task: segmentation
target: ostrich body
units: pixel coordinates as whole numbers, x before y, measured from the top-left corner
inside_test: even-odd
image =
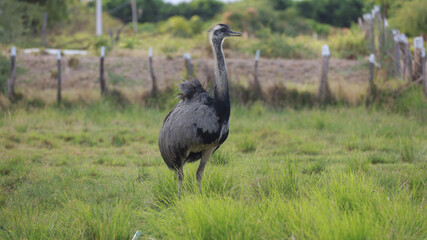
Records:
[[[193,162],[201,159],[196,175],[200,192],[201,192],[201,182],[204,170],[207,162],[210,157],[228,137],[229,129],[230,105],[227,70],[224,55],[222,49],[223,42],[226,37],[237,36],[241,36],[241,33],[231,31],[227,25],[219,24],[209,30],[209,41],[213,51],[215,68],[214,74],[215,78],[214,97],[212,98],[197,79],[194,79],[178,84],[181,91],[180,95],[182,99],[175,107],[165,118],[159,136],[159,148],[164,161],[169,168],[177,172],[178,178],[178,193],[180,193],[183,177],[183,167],[186,162]]]

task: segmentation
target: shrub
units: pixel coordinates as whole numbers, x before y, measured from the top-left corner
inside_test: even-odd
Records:
[[[315,55],[313,52],[302,43],[286,36],[287,35],[282,35],[272,34],[270,29],[264,28],[256,33],[262,40],[255,44],[251,50],[253,52],[258,49],[260,49],[263,57],[272,58],[279,58],[277,57],[286,58],[292,58],[296,59],[305,58],[309,58]]]
[[[170,18],[161,26],[161,31],[171,33],[176,36],[181,37],[192,37],[192,36],[201,32],[203,28],[203,23],[199,17],[198,16],[194,16],[189,20],[188,20],[181,16],[174,16]]]
[[[408,34],[412,36],[416,36],[422,33],[427,33],[427,15],[425,14],[427,10],[427,1],[423,0],[414,0],[410,1],[396,1],[394,8],[394,12],[393,16],[391,20],[392,25],[401,31]]]
[[[100,51],[101,47],[105,45],[106,51],[110,51],[112,49],[111,42],[109,38],[105,36],[100,36],[102,37],[96,37],[93,42],[93,46],[95,50],[96,51]],[[97,52],[97,55],[101,54],[99,53],[101,52]]]
[[[336,35],[329,37],[330,46],[332,51],[340,58],[353,59],[367,55],[367,50],[363,33],[356,29],[355,27],[350,30],[346,30]]]

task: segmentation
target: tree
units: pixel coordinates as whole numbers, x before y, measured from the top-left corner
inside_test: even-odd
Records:
[[[18,0],[17,2],[25,3],[41,7],[40,11],[48,13],[48,21],[50,25],[67,20],[69,19],[68,8],[69,6],[77,3],[79,1],[77,0]]]
[[[330,24],[334,26],[343,27],[350,27],[351,23],[357,20],[363,13],[362,11],[364,4],[363,0],[303,0],[305,1],[298,2],[296,6],[299,10],[300,14],[305,17],[310,18],[322,23]]]
[[[274,9],[279,10],[286,10],[288,8],[293,6],[293,1],[291,0],[269,0],[269,4],[271,4],[272,5]]]
[[[0,3],[0,42],[7,44],[19,42],[22,36],[26,34],[31,33],[39,29],[41,21],[43,14],[43,9],[39,6],[35,4],[26,3],[13,0],[2,0]]]
[[[427,34],[427,1],[423,0],[413,0],[411,1],[404,1],[406,4],[402,4],[403,1],[399,1],[394,5],[392,7],[392,13],[391,24],[396,27],[400,31],[405,33],[411,36],[418,36],[421,34]]]

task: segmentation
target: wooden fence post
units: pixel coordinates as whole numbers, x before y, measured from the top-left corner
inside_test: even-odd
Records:
[[[120,35],[122,28],[120,27],[119,26],[116,30],[116,36],[115,41],[118,42],[120,41]]]
[[[399,37],[399,45],[402,53],[403,63],[404,63],[403,70],[403,77],[406,81],[410,81],[410,80],[412,77],[412,57],[409,46],[407,36],[406,38],[405,34],[400,34]]]
[[[187,72],[187,79],[189,80],[193,78],[193,64],[191,62],[191,55],[189,53],[185,53],[187,54],[184,54],[185,64]]]
[[[400,78],[402,77],[401,61],[400,52],[399,39],[400,39],[399,35],[400,35],[398,31],[397,30],[393,30],[394,40],[394,48],[395,54],[394,58],[395,66],[395,75]]]
[[[423,42],[423,38],[421,37],[417,37],[415,38],[414,39],[414,55],[413,74],[413,81],[418,81],[422,76],[422,56]]]
[[[110,40],[112,47],[114,43],[114,35],[113,30],[114,29],[110,28],[109,28],[108,32],[109,31]]]
[[[374,81],[373,83],[374,77],[374,70],[375,60],[375,56],[372,52],[369,57],[369,95],[372,95],[374,87]]]
[[[422,48],[422,53],[421,51],[422,59],[422,72],[423,86],[423,90],[425,95],[427,96],[427,87],[426,70],[426,61],[425,50],[426,49]]]
[[[57,56],[57,61],[58,71],[57,75],[58,77],[57,94],[57,100],[58,104],[60,104],[62,99],[61,94],[61,53],[62,52],[58,51]]]
[[[7,91],[8,89],[8,97],[10,101],[14,101],[15,99],[15,90],[14,90],[16,78],[16,48],[14,45],[11,49],[11,72],[10,76],[8,80]]]
[[[368,94],[366,100],[366,104],[367,106],[371,104],[371,103],[374,99],[376,94],[376,87],[374,83],[374,79],[375,61],[375,56],[372,52],[369,57],[369,83]]]
[[[152,83],[151,96],[154,97],[157,95],[157,87],[156,78],[154,74],[152,61],[153,51],[151,46],[149,49],[149,67],[152,80]]]
[[[262,93],[261,86],[258,77],[258,63],[260,56],[260,52],[259,48],[256,52],[255,57],[254,74],[254,83],[255,91],[259,97]]]
[[[47,23],[48,13],[44,13],[43,21],[42,30],[42,46],[45,47],[46,47],[46,40],[45,42],[46,36],[46,31]]]
[[[106,90],[106,86],[104,76],[104,62],[105,52],[105,48],[103,45],[101,48],[100,66],[100,81],[101,95],[104,96],[105,96]]]
[[[374,20],[372,15],[369,13],[363,15],[363,18],[366,23],[365,26],[365,39],[368,43],[368,47],[370,52],[375,52],[375,34],[373,20]]]
[[[372,15],[373,19],[377,21],[378,37],[378,47],[380,59],[380,64],[382,65],[384,61],[384,55],[385,35],[385,31],[384,33],[385,28],[383,22],[383,21],[380,10],[380,6],[376,5],[375,5],[373,10],[372,11]]]
[[[358,24],[361,32],[365,31],[364,30],[364,28],[362,20],[359,16],[358,18]]]
[[[322,70],[319,88],[317,93],[317,97],[321,104],[324,104],[332,101],[333,99],[328,83],[328,73],[329,63],[330,53],[328,45],[324,44],[322,48]]]

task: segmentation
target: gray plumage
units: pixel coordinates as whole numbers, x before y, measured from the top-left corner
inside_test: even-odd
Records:
[[[219,24],[209,30],[209,40],[214,54],[215,74],[215,78],[214,97],[211,97],[198,80],[194,79],[178,84],[181,100],[169,114],[165,117],[159,136],[159,148],[162,156],[167,166],[177,172],[179,183],[179,192],[181,187],[183,178],[183,167],[186,162],[193,162],[201,159],[196,175],[200,192],[201,190],[201,181],[206,164],[209,158],[227,138],[229,131],[230,101],[227,71],[222,46],[223,42],[226,37],[237,36],[241,36],[241,33],[231,31],[227,25]]]

